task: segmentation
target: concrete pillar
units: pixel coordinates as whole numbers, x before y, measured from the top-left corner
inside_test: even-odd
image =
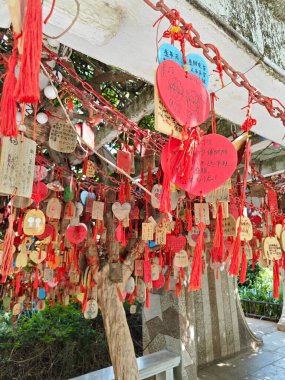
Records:
[[[184,290],[179,298],[175,297],[173,290],[164,294],[162,289],[151,296],[151,306],[149,310],[144,310],[143,333],[144,354],[166,349],[180,354],[182,359],[180,368],[175,372],[175,380],[197,380],[197,368],[222,358],[231,356],[247,348],[263,344],[262,340],[257,338],[252,332],[246,322],[240,303],[235,278],[229,276],[226,270],[221,272],[216,280],[215,272],[208,267],[203,276],[203,282],[201,291],[188,293]]]
[[[282,270],[282,276],[283,282],[282,280],[283,296],[283,308],[281,317],[277,325],[277,329],[285,332],[285,273],[283,269]]]

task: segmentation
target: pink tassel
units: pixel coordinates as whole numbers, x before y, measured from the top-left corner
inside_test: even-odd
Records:
[[[273,275],[273,288],[274,298],[279,298],[280,279],[279,264],[278,260],[274,260]]]
[[[15,233],[13,229],[14,217],[15,216],[11,215],[9,217],[9,225],[5,235],[4,242],[4,247],[1,266],[0,271],[2,275],[2,279],[1,282],[4,283],[6,282],[8,275],[10,275],[12,271],[13,255],[13,246],[15,235]]]

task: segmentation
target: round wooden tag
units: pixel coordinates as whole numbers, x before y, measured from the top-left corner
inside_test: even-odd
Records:
[[[161,267],[158,264],[152,263],[151,268],[152,281],[157,281],[159,277]]]
[[[263,242],[263,249],[265,256],[268,260],[279,260],[282,256],[282,252],[280,244],[276,237],[266,237]]]
[[[253,237],[253,229],[252,224],[249,218],[244,216],[242,216],[241,222],[240,221],[240,217],[237,218],[236,225],[236,233],[237,233],[239,225],[241,223],[241,232],[240,237],[241,241],[250,241]]]
[[[55,197],[49,199],[46,210],[46,216],[52,219],[57,219],[59,220],[61,216],[62,205],[59,199]]]
[[[210,105],[209,96],[206,88],[201,80],[197,76],[190,73],[186,74],[183,68],[178,64],[170,60],[166,60],[159,64],[156,75],[156,79],[159,95],[167,110],[177,121],[181,126],[195,127],[203,123],[209,117]]]
[[[85,319],[93,319],[97,317],[98,313],[98,304],[96,300],[92,299],[91,298],[88,302],[87,300],[86,309],[84,315]]]
[[[31,209],[25,215],[23,223],[23,230],[24,234],[32,236],[42,235],[45,229],[45,216],[41,210]]]
[[[42,311],[45,310],[46,305],[45,300],[40,300],[37,302],[37,306],[36,307],[38,311]]]
[[[137,298],[138,302],[142,303],[145,302],[146,298],[146,286],[143,280],[142,279],[138,279],[137,284]]]
[[[276,224],[275,229],[275,233],[277,238],[279,239],[281,238],[281,234],[283,230],[282,224]]]
[[[283,230],[280,235],[280,242],[282,250],[285,251],[285,230]]]
[[[16,260],[15,264],[17,268],[23,268],[27,266],[28,261],[28,257],[27,255],[23,253],[19,253],[16,258]]]
[[[131,276],[127,281],[125,287],[125,289],[126,293],[131,294],[134,292],[135,286],[135,281],[133,277]]]
[[[20,303],[16,303],[13,307],[13,311],[12,311],[14,316],[18,316],[17,315],[21,314],[22,308],[22,307]]]
[[[187,252],[184,250],[181,251],[175,254],[173,262],[173,265],[180,268],[180,267],[185,268],[183,267],[188,267],[189,263],[188,256]]]

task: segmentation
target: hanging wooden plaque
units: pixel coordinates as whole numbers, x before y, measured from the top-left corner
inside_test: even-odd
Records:
[[[99,220],[103,221],[104,211],[104,202],[96,201],[93,202],[92,215],[92,219]]]
[[[219,187],[207,194],[206,193],[205,199],[207,203],[214,203],[217,201],[229,202],[230,201],[229,196],[229,189],[231,186],[231,179],[229,179]]]
[[[240,218],[239,216],[236,222],[236,233],[238,230],[239,225],[241,222],[241,232],[240,237],[241,241],[250,241],[253,237],[253,229],[252,224],[249,218],[244,216],[242,216],[241,221],[240,223]]]
[[[84,313],[84,318],[87,319],[93,319],[97,317],[98,313],[98,304],[96,300],[95,299],[91,299],[89,300],[88,300],[86,305],[86,309]]]
[[[16,190],[17,196],[30,198],[32,194],[34,169],[35,165],[36,149],[36,142],[26,138],[22,141],[20,136],[16,139],[8,137],[2,137],[0,164],[0,192],[4,194],[14,194]]]
[[[282,256],[282,252],[280,244],[276,237],[266,237],[263,242],[263,249],[265,256],[268,260],[279,260]]]
[[[123,273],[122,266],[121,262],[114,262],[109,264],[110,266],[110,280],[115,283],[121,283],[123,280]]]
[[[186,251],[185,250],[181,250],[181,251],[175,254],[173,262],[173,265],[180,268],[180,267],[185,268],[183,267],[188,267],[189,263],[188,255]]]
[[[49,144],[52,149],[59,152],[66,153],[70,153],[74,152],[75,149],[77,144],[77,135],[73,128],[67,123],[61,122],[56,122],[51,128],[49,138]]]
[[[233,215],[229,214],[228,218],[223,219],[223,231],[224,237],[235,236],[236,236],[236,221]]]
[[[34,236],[41,235],[44,233],[45,227],[45,216],[41,210],[34,209],[30,209],[25,215],[23,222],[23,230],[26,235]]]
[[[155,83],[154,89],[154,93],[155,123],[155,128],[156,130],[165,134],[170,135],[173,133],[173,137],[177,138],[178,139],[182,139],[182,129],[183,129],[177,122],[169,113],[163,104],[160,98],[159,97],[157,87]]]
[[[202,222],[206,225],[209,225],[210,223],[209,208],[209,204],[207,203],[196,203],[194,204],[194,208],[195,224],[197,225],[201,222]],[[201,219],[202,216],[202,221]]]
[[[52,219],[57,219],[59,220],[61,216],[62,204],[58,198],[54,197],[49,199],[46,210],[46,216]]]

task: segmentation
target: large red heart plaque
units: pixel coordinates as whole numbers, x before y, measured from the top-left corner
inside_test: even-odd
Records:
[[[180,157],[188,153],[180,150],[181,145],[181,141],[176,139],[171,139],[163,148],[161,156],[161,162],[164,172],[167,165],[167,158],[169,153],[169,158],[168,165],[170,165],[171,181],[181,188],[193,195],[204,195],[212,191],[223,184],[226,180],[232,176],[237,164],[237,153],[235,148],[229,140],[223,136],[216,134],[210,134],[202,137],[193,155],[191,164],[187,168],[187,173],[184,168],[180,167],[182,161]]]
[[[186,125],[189,127],[195,127],[203,123],[209,116],[210,105],[209,96],[206,88],[202,81],[195,75],[190,73],[186,73],[182,67],[172,60],[164,60],[158,67],[156,75],[156,79],[159,95],[168,112],[183,126]]]

